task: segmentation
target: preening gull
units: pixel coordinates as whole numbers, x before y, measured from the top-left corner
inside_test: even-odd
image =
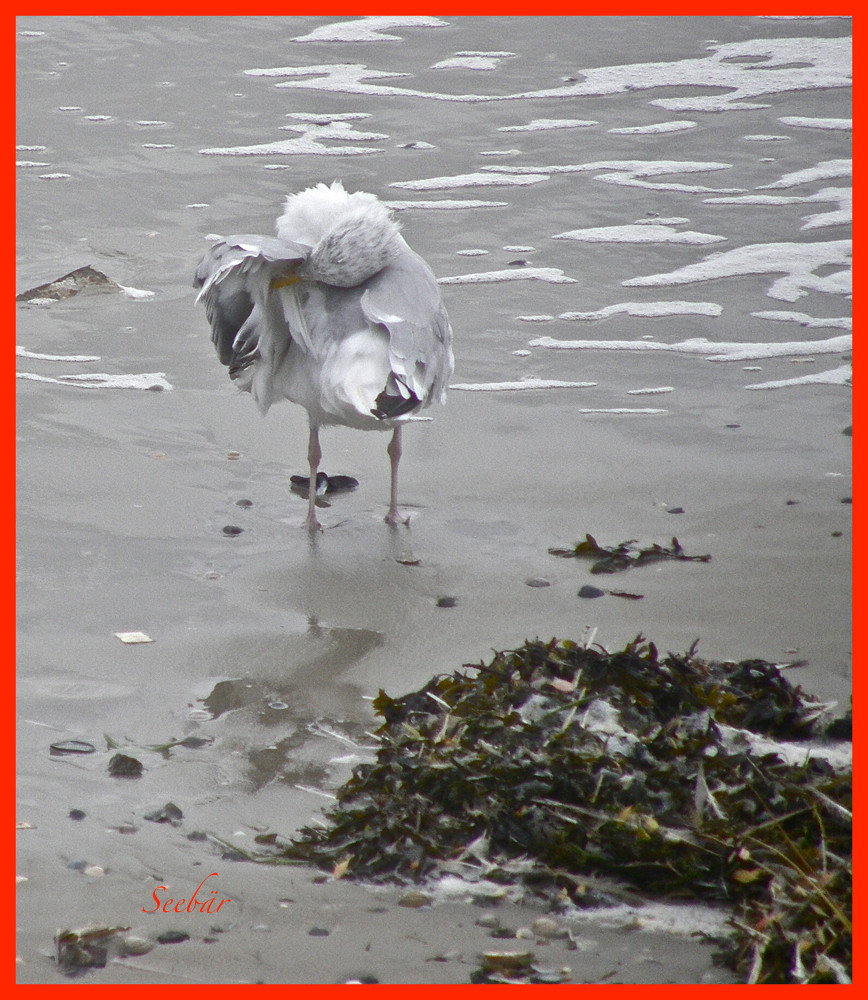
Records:
[[[283,215],[276,222],[276,237],[236,235],[215,243],[199,264],[194,283],[205,306],[217,353],[235,384],[252,395],[262,414],[283,397],[302,406],[308,411],[310,430],[308,456],[311,483],[316,483],[321,457],[319,427],[337,424],[365,430],[392,430],[388,451],[391,467],[390,505],[385,521],[398,524],[397,483],[402,424],[436,400],[443,403],[448,380],[453,370],[452,331],[432,269],[404,241],[386,206],[374,195],[362,192],[347,193],[338,180],[330,186],[321,183],[287,198]],[[320,531],[315,508],[316,490],[310,489],[306,527]]]

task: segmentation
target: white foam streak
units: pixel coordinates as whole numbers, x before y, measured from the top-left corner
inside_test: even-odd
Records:
[[[124,375],[114,375],[102,373],[65,375],[54,378],[26,372],[17,372],[15,377],[27,380],[89,388],[156,390],[172,390],[172,385],[166,380],[165,373],[148,373]]]
[[[436,177],[391,183],[389,187],[420,191],[496,186],[524,186],[541,182],[550,179],[545,173],[533,173],[527,169],[514,172],[479,172],[457,175]]]
[[[548,175],[554,174],[605,171],[612,172],[597,174],[594,179],[604,182],[656,190],[706,193],[742,193],[744,188],[715,188],[704,185],[692,185],[676,182],[649,181],[645,179],[663,175],[699,173],[730,169],[732,164],[720,162],[664,160],[606,160],[579,164],[563,164],[538,167],[513,167],[506,165],[482,167],[486,171],[496,171],[503,174],[513,173],[517,174],[536,173]]]
[[[694,338],[671,344],[645,340],[635,341],[613,340],[560,340],[547,336],[530,341],[528,346],[559,350],[613,350],[643,352],[669,352],[702,355],[713,361],[735,361],[790,356],[803,356],[844,352],[852,348],[852,337],[847,335],[830,338],[822,341],[807,341],[760,343],[716,342],[703,338]]]
[[[850,38],[814,38],[751,39],[739,42],[710,45],[708,56],[671,61],[585,68],[578,71],[581,79],[559,87],[504,95],[450,94],[371,84],[363,81],[403,75],[368,69],[364,64],[343,64],[247,70],[249,75],[297,77],[278,85],[337,92],[420,97],[440,101],[475,102],[556,99],[611,95],[667,87],[711,88],[723,92],[653,99],[650,103],[674,112],[713,112],[767,108],[769,104],[753,102],[754,98],[787,92],[821,90],[851,86],[852,42]],[[399,36],[385,35],[382,30],[390,26],[385,18],[367,18],[323,27],[293,40],[299,42],[396,40]],[[411,25],[400,19],[405,26],[442,26],[436,19],[418,19]]]
[[[659,301],[655,302],[627,302],[610,305],[596,311],[580,312],[567,312],[560,314],[558,318],[571,321],[594,321],[608,318],[614,315],[625,313],[635,317],[655,318],[676,315],[702,315],[716,317],[722,315],[722,306],[716,303],[677,301]]]
[[[837,225],[846,225],[852,223],[852,207],[853,197],[851,188],[825,188],[809,196],[785,195],[751,195],[719,197],[704,199],[706,203],[723,204],[746,204],[770,206],[776,206],[823,202],[836,202],[840,207],[836,210],[812,214],[804,217],[804,224],[799,228],[807,230]]]
[[[476,51],[472,52],[458,52],[453,56],[432,65],[431,69],[439,70],[448,69],[463,69],[475,71],[491,71],[496,70],[504,59],[511,58],[517,54],[510,52],[487,52]]]
[[[640,126],[625,127],[613,128],[608,130],[610,134],[621,135],[642,135],[672,133],[691,129],[697,126],[697,122],[682,120],[675,120]]]
[[[500,282],[522,280],[539,280],[550,283],[575,283],[577,279],[566,276],[560,268],[528,267],[524,268],[501,270],[438,278],[438,284],[463,284]]]
[[[817,318],[801,312],[768,310],[750,313],[751,315],[758,318],[799,323],[802,327],[815,328],[836,328],[848,330],[852,330],[853,321],[851,317]]]
[[[700,245],[725,241],[727,237],[685,230],[677,230],[670,226],[643,222],[638,224],[580,229],[557,234],[552,238],[588,242],[654,243],[652,244],[687,244]]]
[[[740,275],[781,273],[785,276],[774,281],[766,293],[769,297],[792,302],[814,290],[832,294],[850,294],[852,285],[852,275],[850,271],[851,240],[840,240],[815,243],[769,243],[753,244],[710,255],[699,262],[682,267],[670,272],[628,279],[621,285],[653,287],[686,284]],[[830,265],[840,269],[822,277],[815,272]]]
[[[325,120],[303,120],[296,124],[281,126],[281,130],[302,133],[294,138],[247,146],[216,147],[199,150],[204,155],[249,156],[263,156],[318,155],[341,156],[364,155],[383,152],[383,148],[351,146],[347,145],[335,146],[325,145],[326,140],[345,142],[370,142],[387,140],[389,136],[383,133],[357,131],[347,115],[334,115]]]
[[[846,365],[823,372],[819,372],[795,378],[747,385],[745,388],[754,390],[763,389],[773,389],[815,384],[850,385],[852,381],[852,369],[850,365]]]
[[[31,352],[20,346],[16,345],[16,356],[34,360],[81,363],[100,361],[100,356],[70,355],[65,356]]]
[[[811,182],[852,176],[852,159],[835,159],[821,162],[812,167],[789,173],[784,175],[776,181],[759,187],[759,190],[787,188]]]
[[[582,382],[550,380],[535,378],[522,379],[524,380],[482,383],[462,383],[450,385],[450,389],[468,391],[510,391],[533,390],[556,388],[588,388],[596,386],[596,382]]]
[[[509,203],[500,201],[491,201],[467,199],[463,200],[456,200],[442,199],[444,200],[410,201],[390,200],[383,203],[395,211],[401,211],[413,209],[432,210],[451,210],[484,208],[507,207]]]
[[[290,41],[304,43],[338,42],[345,43],[365,43],[385,41],[402,41],[401,36],[387,33],[390,29],[410,27],[415,28],[447,27],[449,23],[434,17],[414,16],[370,16],[357,20],[345,21],[321,26],[304,35],[293,37]]]
[[[541,118],[534,119],[526,124],[521,125],[501,126],[497,130],[501,132],[527,132],[590,127],[598,125],[598,121],[592,120],[558,119]]]
[[[782,123],[793,127],[843,131],[852,131],[852,118],[818,118],[795,116],[787,116],[777,119]]]

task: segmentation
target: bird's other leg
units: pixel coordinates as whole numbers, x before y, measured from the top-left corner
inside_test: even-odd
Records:
[[[311,531],[318,531],[323,530],[316,516],[316,482],[319,464],[322,456],[319,440],[317,424],[311,419],[308,451],[309,473],[309,496],[308,513],[304,525]]]
[[[398,511],[397,491],[398,469],[400,458],[402,453],[401,434],[402,429],[399,425],[394,428],[393,434],[387,449],[390,460],[391,470],[390,505],[385,520],[389,525],[409,524],[409,518],[401,518]]]

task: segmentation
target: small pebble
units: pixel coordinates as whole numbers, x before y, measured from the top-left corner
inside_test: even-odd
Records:
[[[136,759],[120,753],[116,753],[110,760],[108,764],[108,770],[111,775],[115,777],[140,777],[144,769],[142,764]]]
[[[433,898],[429,893],[414,889],[409,891],[398,901],[398,905],[409,908],[418,908],[431,905]]]
[[[229,460],[237,460],[241,458],[241,453],[234,451],[228,451],[226,454],[226,458]]]
[[[551,586],[551,582],[546,579],[539,577],[530,577],[525,582],[526,586],[534,588],[543,588]]]
[[[121,956],[140,955],[144,955],[153,949],[153,943],[143,938],[136,935],[128,935],[121,940]]]
[[[831,532],[831,537],[842,537],[843,532],[839,531],[835,531]]]
[[[241,534],[244,529],[238,526],[234,525],[225,525],[222,530],[223,534],[227,536],[236,536]]]
[[[100,877],[105,875],[105,870],[100,866],[94,864],[83,869],[83,874],[90,877]]]
[[[500,925],[499,917],[493,913],[487,913],[482,915],[476,920],[476,924],[481,927],[488,928],[494,928]]]
[[[552,969],[535,968],[530,981],[535,984],[559,984],[563,982],[565,977],[562,970]]]
[[[160,934],[157,938],[157,941],[161,944],[176,944],[189,940],[190,935],[184,932],[175,930],[170,930]]]
[[[845,498],[841,498],[840,502],[843,504],[852,504],[852,497],[843,497]]]
[[[236,503],[236,505],[242,508],[248,508],[253,506],[253,502],[248,499],[239,499]]]
[[[207,738],[192,736],[188,736],[179,742],[178,746],[183,746],[190,749],[200,749],[205,746],[209,745],[213,742],[213,738]]]
[[[667,508],[667,513],[674,514],[681,514],[685,513],[684,507],[677,507]]]
[[[541,938],[547,938],[566,937],[567,933],[556,920],[549,917],[543,916],[534,920],[532,924],[532,929],[537,936]]]
[[[482,953],[482,968],[489,971],[512,972],[529,968],[533,959],[531,951],[491,951]]]
[[[159,809],[144,815],[145,820],[157,823],[168,823],[174,826],[180,825],[183,815],[182,810],[171,802],[167,802],[164,806]]]
[[[591,585],[583,585],[578,592],[579,598],[588,599],[598,598],[604,596],[604,591]]]
[[[454,608],[457,604],[457,598],[446,596],[437,599],[436,606],[440,608]]]
[[[81,821],[86,817],[86,813],[80,809],[71,809],[68,815],[70,819],[77,821]]]
[[[319,927],[313,927],[308,931],[308,935],[311,936],[322,937],[329,936],[330,933],[327,929]]]

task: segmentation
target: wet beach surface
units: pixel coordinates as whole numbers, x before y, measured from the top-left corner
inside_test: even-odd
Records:
[[[586,627],[610,650],[643,633],[662,649],[685,651],[696,638],[706,659],[807,661],[789,676],[821,699],[849,705],[850,663],[849,213],[849,21],[839,18],[503,18],[409,19],[335,38],[331,18],[18,18],[18,292],[90,263],[124,288],[19,304],[17,343],[23,346],[18,397],[18,816],[18,981],[60,982],[52,940],[57,927],[128,926],[149,939],[175,928],[191,937],[87,973],[85,982],[340,982],[366,974],[385,982],[465,982],[492,941],[484,913],[517,929],[541,916],[529,903],[472,904],[471,891],[437,895],[435,906],[398,906],[406,890],[317,881],[312,869],[264,867],[223,857],[201,830],[249,850],[258,831],[290,833],[312,820],[373,744],[371,700],[381,688],[394,695],[532,637],[580,638]],[[290,490],[290,474],[306,474],[307,415],[286,403],[263,420],[218,365],[191,275],[212,234],[271,231],[285,193],[333,177],[394,203],[406,237],[439,276],[456,336],[456,372],[447,407],[405,433],[401,493],[411,526],[393,531],[381,523],[388,499],[387,436],[331,428],[322,435],[325,472],[359,479],[358,489],[327,497],[321,537],[301,531],[306,502]],[[725,917],[703,906],[570,922],[579,946],[536,945],[539,960],[581,982],[726,981],[690,930],[719,927]],[[601,544],[679,542],[710,563],[662,563],[630,570],[613,583],[643,599],[579,599],[589,566],[548,554],[591,533]],[[216,916],[143,914],[155,897],[184,898],[213,870],[226,904]],[[110,777],[105,735],[145,765],[139,779]],[[96,754],[51,756],[53,742],[88,740]],[[171,800],[184,814],[179,826],[144,819]],[[124,644],[115,634],[137,631],[154,641]],[[149,749],[191,736],[203,744]],[[101,384],[59,378],[99,373]]]

